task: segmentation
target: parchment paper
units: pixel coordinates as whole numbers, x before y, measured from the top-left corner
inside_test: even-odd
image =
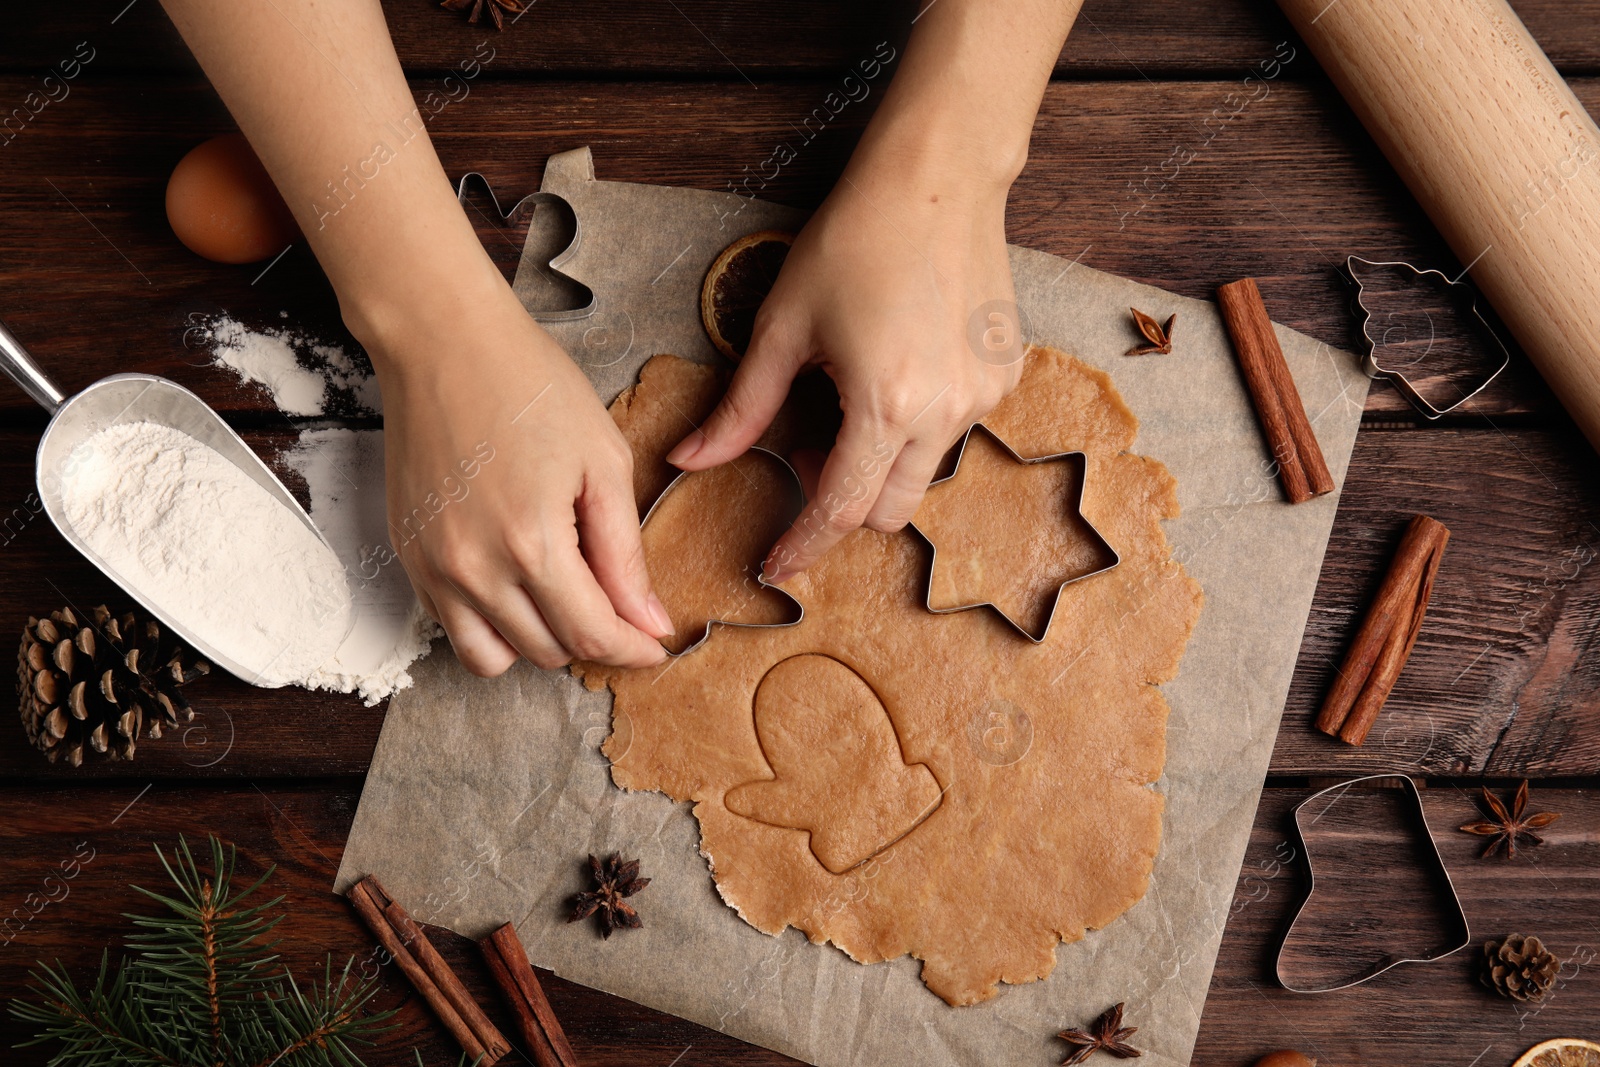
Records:
[[[1163,842],[1148,895],[1114,923],[1060,949],[1049,980],[1010,988],[977,1007],[951,1008],[922,987],[912,958],[864,967],[791,929],[774,939],[745,924],[717,896],[688,806],[614,788],[598,746],[610,732],[609,693],[588,693],[564,671],[542,672],[522,663],[497,680],[475,679],[442,646],[415,670],[416,687],[393,697],[335,885],[372,872],[418,917],[474,937],[513,919],[535,963],[568,977],[820,1065],[1045,1064],[1067,1050],[1052,1035],[1124,1000],[1147,1065],[1183,1064],[1189,1058],[1339,495],[1292,507],[1283,502],[1215,306],[1117,278],[1053,256],[1013,247],[1012,265],[1031,336],[1107,370],[1142,423],[1135,450],[1162,460],[1177,478],[1183,516],[1166,527],[1177,556],[1204,587],[1207,602],[1176,680],[1163,688],[1170,705]],[[578,244],[556,266],[594,289],[597,307],[589,318],[547,323],[609,403],[654,352],[715,361],[698,320],[698,291],[708,264],[724,246],[747,231],[800,224],[799,212],[730,194],[596,181],[587,148],[550,159],[542,187],[565,198],[578,216]],[[1368,385],[1353,356],[1278,326],[1279,337],[1333,473],[1342,485]],[[565,924],[566,899],[584,886],[581,858],[614,850],[640,857],[652,883],[636,900],[646,926],[601,941],[591,924]],[[1130,304],[1161,319],[1178,312],[1174,354],[1131,358]],[[541,311],[548,267],[528,252],[515,286],[532,311]],[[537,213],[527,247],[542,247]]]

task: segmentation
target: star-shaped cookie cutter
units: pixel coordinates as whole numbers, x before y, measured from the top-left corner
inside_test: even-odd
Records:
[[[1350,988],[1368,981],[1403,963],[1430,963],[1452,955],[1471,944],[1472,938],[1465,910],[1427,823],[1420,792],[1408,775],[1390,773],[1363,776],[1323,789],[1302,801],[1293,809],[1293,822],[1301,853],[1305,856],[1309,886],[1306,894],[1284,934],[1274,961],[1274,972],[1280,985],[1290,992],[1305,994],[1329,992]],[[1425,855],[1449,892],[1449,898],[1461,932],[1460,943],[1425,955],[1407,956],[1392,953],[1381,957],[1349,980],[1333,985],[1313,987],[1297,987],[1284,977],[1283,966],[1284,951],[1316,889],[1315,865],[1306,842],[1302,813],[1307,806],[1331,793],[1344,791],[1361,784],[1397,778],[1414,806],[1416,820],[1428,845]]]
[[[514,226],[520,223],[526,215],[539,205],[559,206],[572,210],[564,198],[554,193],[536,192],[528,194],[507,208],[502,208],[491,184],[481,172],[472,171],[463,175],[457,185],[457,197],[464,210],[468,205],[468,188],[475,180],[487,195],[497,217],[489,220],[503,227]],[[583,288],[589,295],[589,302],[581,308],[558,311],[542,311],[530,314],[538,321],[568,321],[589,318],[595,313],[597,302],[593,289],[568,275],[563,275]],[[567,247],[548,261],[548,267],[555,272],[576,253],[582,237],[582,221],[573,211],[575,228],[573,238]]]
[[[1363,359],[1363,369],[1369,378],[1388,380],[1416,410],[1430,420],[1436,419],[1456,409],[1479,394],[1509,366],[1511,356],[1508,349],[1478,307],[1476,289],[1464,281],[1450,278],[1437,269],[1420,269],[1405,261],[1373,261],[1351,254],[1346,260],[1345,271],[1356,287],[1354,302],[1361,314],[1360,328],[1368,347]],[[1447,407],[1439,408],[1420,394],[1402,372],[1382,367],[1377,358],[1378,345],[1367,329],[1372,313],[1363,300],[1364,286],[1355,269],[1357,262],[1369,268],[1400,268],[1411,272],[1418,280],[1433,276],[1443,281],[1447,290],[1459,288],[1465,296],[1467,308],[1480,325],[1484,334],[1492,338],[1502,357],[1500,364],[1469,392]]]
[[[1081,512],[1083,492],[1087,482],[1087,458],[1084,452],[1077,450],[1024,459],[997,434],[982,423],[973,423],[962,437],[957,447],[955,464],[949,474],[930,483],[930,487],[948,482],[957,476],[969,442],[974,432],[981,432],[1019,464],[1030,465],[1058,462],[1074,463],[1078,469],[1077,489],[1069,503],[1068,514],[1077,517],[1103,550],[1110,554],[1111,562],[1097,569],[1065,580],[1057,587],[1043,626],[1037,636],[991,601],[986,601],[941,608],[932,604],[933,578],[937,564],[938,548],[933,539],[913,522],[909,525],[929,545],[931,554],[924,598],[925,609],[933,614],[948,614],[982,608],[990,608],[1020,633],[1036,644],[1044,642],[1059,607],[1063,592],[1067,586],[1104,573],[1114,568],[1121,562],[1120,555]]]
[[[666,650],[669,657],[677,658],[688,655],[703,645],[710,637],[714,626],[755,629],[777,629],[798,625],[804,618],[804,605],[792,595],[767,581],[764,573],[758,571],[755,577],[759,586],[777,593],[793,605],[798,615],[791,621],[776,623],[753,623],[737,622],[714,618],[707,620],[703,633],[691,644],[679,651]],[[773,451],[759,446],[753,446],[747,451],[763,454],[777,462],[792,480],[797,502],[804,503],[804,485],[794,468],[784,457]],[[661,505],[681,482],[693,474],[702,472],[684,471],[674,477],[656,498],[641,520],[641,531],[646,527]]]

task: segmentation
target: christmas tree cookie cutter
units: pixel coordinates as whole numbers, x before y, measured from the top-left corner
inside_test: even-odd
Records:
[[[1464,907],[1426,821],[1421,795],[1414,781],[1408,775],[1390,773],[1361,776],[1313,793],[1294,808],[1292,821],[1301,853],[1305,856],[1308,884],[1307,892],[1296,911],[1280,942],[1274,961],[1274,973],[1280,985],[1289,992],[1304,994],[1332,992],[1360,985],[1402,964],[1435,962],[1458,952],[1473,942]],[[1446,890],[1449,907],[1445,915],[1459,923],[1459,944],[1452,938],[1445,947],[1420,955],[1386,954],[1347,980],[1325,986],[1297,986],[1284,976],[1284,953],[1316,891],[1315,865],[1306,840],[1303,817],[1307,808],[1322,798],[1365,784],[1383,781],[1396,781],[1410,802],[1408,807],[1421,831],[1427,847],[1417,849]]]
[[[1037,645],[1045,640],[1059,608],[1063,592],[1068,586],[1107,572],[1121,563],[1120,555],[1081,512],[1082,498],[1087,482],[1087,456],[1080,449],[1028,458],[1023,457],[991,429],[980,422],[970,426],[957,445],[955,462],[949,474],[930,483],[930,488],[954,479],[958,474],[969,443],[974,433],[982,433],[1018,464],[1029,465],[1063,462],[1075,465],[1078,473],[1076,488],[1068,505],[1067,513],[1080,521],[1099,548],[1110,556],[1110,562],[1096,569],[1066,579],[1059,584],[1052,595],[1049,611],[1037,635],[990,600],[936,608],[933,603],[933,576],[937,565],[938,547],[933,538],[913,522],[908,525],[930,546],[930,557],[924,596],[924,608],[932,614],[947,614],[989,607],[1021,634]]]
[[[757,585],[761,589],[771,590],[789,602],[795,610],[795,616],[792,620],[774,623],[755,623],[732,621],[715,617],[707,619],[703,631],[691,644],[676,652],[666,648],[667,656],[674,658],[686,656],[698,649],[710,638],[714,626],[751,629],[780,629],[798,625],[804,618],[804,605],[786,591],[767,581],[764,571],[758,570],[755,576]],[[760,446],[752,446],[747,453],[758,453],[777,463],[788,476],[795,494],[796,513],[804,499],[804,485],[799,475],[788,461],[776,452]],[[676,475],[655,499],[641,521],[641,531],[645,529],[662,504],[687,477],[704,472],[684,471]]]
[[[1360,313],[1360,328],[1368,349],[1363,356],[1363,369],[1369,378],[1388,380],[1415,410],[1430,420],[1437,419],[1461,406],[1482,392],[1510,365],[1510,352],[1478,307],[1476,290],[1465,281],[1450,278],[1437,269],[1420,269],[1406,261],[1372,261],[1356,255],[1348,255],[1344,270],[1355,286],[1354,304]],[[1373,313],[1365,301],[1365,287],[1356,269],[1356,263],[1370,269],[1393,268],[1409,272],[1419,281],[1432,277],[1442,281],[1447,292],[1458,292],[1459,300],[1500,352],[1501,358],[1495,369],[1477,383],[1475,387],[1448,406],[1438,407],[1422,395],[1401,370],[1383,367],[1377,355],[1380,345],[1367,329]]]

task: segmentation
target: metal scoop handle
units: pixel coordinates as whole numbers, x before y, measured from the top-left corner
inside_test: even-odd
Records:
[[[36,363],[29,352],[0,321],[0,368],[32,398],[53,415],[65,400],[65,396]]]

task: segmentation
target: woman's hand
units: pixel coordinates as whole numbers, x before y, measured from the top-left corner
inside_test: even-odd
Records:
[[[446,628],[462,663],[477,674],[499,674],[520,654],[547,669],[577,657],[623,666],[645,666],[664,658],[657,638],[671,632],[668,617],[649,589],[632,491],[629,450],[583,374],[526,313],[472,231],[432,146],[375,1],[330,4],[299,0],[227,8],[201,0],[162,0],[272,176],[338,294],[345,322],[373,359],[384,399],[388,506],[392,541],[426,610]]]
[[[752,341],[723,401],[703,427],[682,441],[667,458],[685,470],[699,470],[733,459],[758,439],[784,400],[795,375],[808,366],[822,366],[838,386],[844,419],[809,508],[775,546],[765,565],[767,580],[780,581],[805,569],[853,528],[897,530],[912,518],[946,450],[975,421],[987,413],[1019,379],[1024,348],[1004,237],[1005,197],[1025,162],[1032,123],[1080,0],[944,0],[923,6],[893,82],[834,191],[798,237],[754,325]]]
[[[665,657],[658,639],[672,632],[668,615],[651,590],[641,549],[639,519],[633,497],[630,450],[582,372],[510,295],[488,286],[483,307],[456,308],[440,330],[415,322],[372,347],[384,398],[388,516],[393,544],[426,611],[446,628],[461,663],[477,675],[498,675],[520,656],[549,669],[577,658],[630,667],[649,666]]]
[[[807,511],[773,548],[765,572],[775,582],[806,569],[847,533],[863,525],[882,531],[898,530],[912,518],[947,449],[1017,383],[1023,353],[1014,322],[1013,288],[1003,231],[1004,194],[923,196],[894,179],[859,168],[846,176],[798,237],[756,320],[752,341],[721,404],[702,427],[667,457],[684,470],[699,470],[736,457],[757,440],[782,404],[797,373],[819,365],[833,378],[840,396],[844,421]]]

